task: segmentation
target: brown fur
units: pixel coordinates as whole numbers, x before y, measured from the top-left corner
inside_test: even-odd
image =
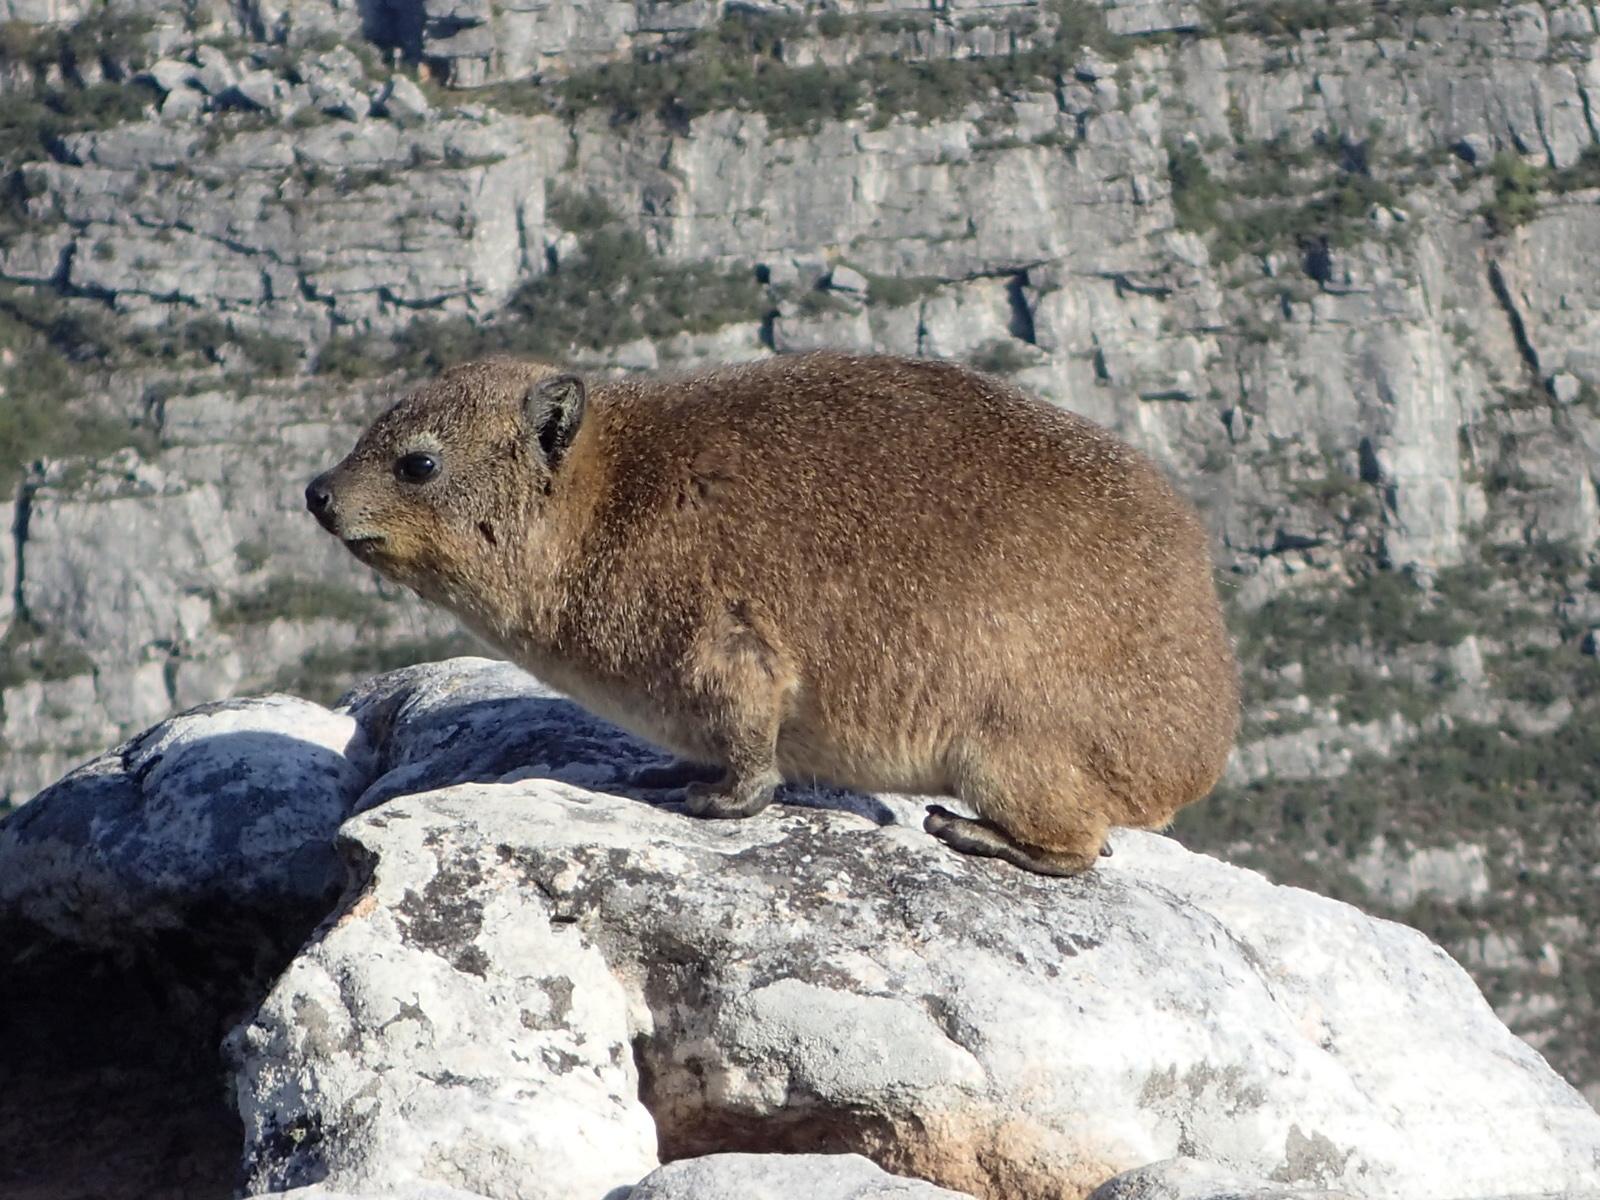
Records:
[[[453,368],[382,415],[342,464],[315,482],[329,497],[321,519],[367,563],[450,609],[507,656],[595,711],[691,759],[726,766],[729,778],[690,806],[714,816],[758,811],[778,778],[826,780],[860,789],[959,795],[987,818],[945,838],[958,847],[1068,874],[1092,864],[1110,825],[1158,827],[1216,783],[1237,728],[1237,681],[1201,524],[1150,461],[1090,422],[1025,397],[1004,383],[949,363],[815,353],[679,377],[597,382],[552,473],[540,441],[554,429],[548,403],[522,404],[557,374],[548,366],[499,360]],[[395,459],[418,446],[443,457],[442,476],[421,486],[397,479]]]

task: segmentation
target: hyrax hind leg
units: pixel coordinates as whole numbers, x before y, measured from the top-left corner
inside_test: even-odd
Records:
[[[960,773],[956,791],[982,814],[979,819],[961,817],[938,805],[929,805],[923,828],[956,851],[1000,859],[1026,870],[1048,875],[1071,876],[1090,869],[1099,856],[1110,854],[1105,842],[1110,823],[1102,807],[1093,803],[1096,792],[1080,770],[1068,769],[1062,778],[1045,779],[1033,768],[1012,774],[994,765],[969,762]]]
[[[782,778],[776,766],[777,737],[786,701],[795,684],[795,674],[767,637],[762,636],[745,605],[733,605],[710,621],[691,654],[689,688],[692,712],[709,757],[725,767],[721,780],[691,784],[686,793],[687,811],[696,816],[714,818],[750,817],[768,807]]]

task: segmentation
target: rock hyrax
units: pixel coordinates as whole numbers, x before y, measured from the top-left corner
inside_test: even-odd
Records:
[[[345,460],[307,487],[308,508],[358,559],[457,614],[480,638],[594,711],[692,761],[722,768],[721,781],[690,789],[689,810],[703,817],[747,817],[764,809],[783,779],[823,780],[863,790],[955,795],[972,805],[980,821],[930,807],[926,828],[954,848],[1058,875],[1092,866],[1111,826],[1159,827],[1216,783],[1237,728],[1237,680],[1201,522],[1149,460],[1093,423],[1025,396],[1003,382],[950,363],[820,352],[679,376],[591,382],[543,364],[498,359],[453,367],[382,414]]]

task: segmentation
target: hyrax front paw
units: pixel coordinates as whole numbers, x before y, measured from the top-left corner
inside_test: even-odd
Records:
[[[715,783],[692,783],[686,790],[685,798],[687,811],[696,817],[721,819],[749,817],[759,813],[771,803],[781,778],[774,772],[749,779],[737,780],[727,777]]]

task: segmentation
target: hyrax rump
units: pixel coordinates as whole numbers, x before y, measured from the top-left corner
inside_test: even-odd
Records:
[[[817,779],[864,790],[956,795],[976,808],[978,821],[931,806],[925,828],[955,848],[1057,875],[1092,866],[1111,826],[1159,827],[1216,783],[1237,728],[1237,680],[1201,523],[1149,460],[1089,421],[1026,397],[1004,383],[950,363],[820,353],[678,376],[592,382],[537,363],[495,359],[451,368],[380,416],[346,459],[307,487],[307,506],[361,561],[456,613],[480,638],[592,710],[693,761],[723,768],[721,781],[690,789],[689,811],[705,817],[747,817],[765,808],[782,779]]]

